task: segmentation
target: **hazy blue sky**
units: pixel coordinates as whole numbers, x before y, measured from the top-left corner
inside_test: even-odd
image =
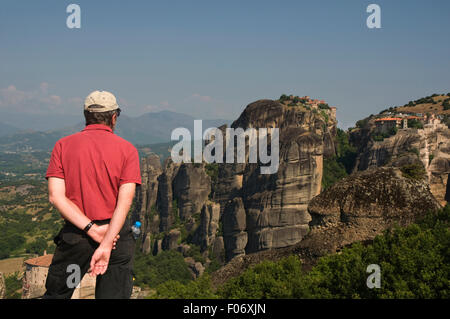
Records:
[[[342,127],[352,126],[356,120],[391,106],[434,93],[450,92],[450,0],[389,1],[334,0],[330,1],[230,1],[79,1],[44,1],[2,0],[0,6],[0,111],[7,108],[19,112],[63,112],[81,115],[82,100],[93,89],[110,90],[118,96],[123,110],[131,116],[166,109],[190,114],[200,118],[236,118],[248,103],[263,98],[278,98],[282,93],[304,95],[324,99],[330,104],[338,107],[338,119]],[[381,5],[382,29],[367,29],[366,24],[366,8],[371,2]],[[81,5],[81,30],[66,28],[66,8],[71,2]]]

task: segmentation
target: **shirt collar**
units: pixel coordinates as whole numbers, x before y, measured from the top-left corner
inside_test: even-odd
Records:
[[[111,128],[109,126],[102,124],[89,124],[91,125],[87,125],[82,131],[93,130],[104,130],[108,131],[112,133],[113,132]]]

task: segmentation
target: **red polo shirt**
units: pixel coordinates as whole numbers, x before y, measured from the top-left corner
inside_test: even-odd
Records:
[[[111,218],[116,206],[119,188],[123,183],[132,183],[141,184],[141,179],[138,152],[132,144],[120,137],[114,134],[110,127],[100,124],[93,124],[85,127],[82,131],[60,139],[55,145],[51,157],[46,177],[57,177],[65,180],[66,196],[77,205],[84,214],[92,220],[102,220]]]

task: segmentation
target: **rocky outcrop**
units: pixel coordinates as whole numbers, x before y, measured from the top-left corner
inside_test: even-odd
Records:
[[[204,273],[205,267],[200,262],[196,262],[192,257],[186,257],[184,260],[188,266],[188,268],[193,278],[195,279],[199,277]]]
[[[200,224],[197,229],[193,242],[198,245],[201,249],[203,251],[212,246],[216,238],[219,226],[220,212],[220,204],[209,201],[202,207],[200,218]]]
[[[441,205],[445,205],[450,196],[450,192],[447,192],[447,181],[449,177],[450,169],[450,130],[444,125],[433,125],[427,124],[424,129],[401,129],[393,136],[386,138],[382,141],[372,141],[369,136],[374,129],[356,130],[350,134],[355,145],[359,146],[359,153],[356,163],[356,170],[363,170],[373,167],[390,166],[399,167],[419,161],[422,163],[427,173],[431,191]]]
[[[321,113],[306,110],[300,107],[287,105],[271,100],[260,100],[249,105],[237,120],[232,124],[232,128],[267,128],[276,127],[280,129],[279,142],[280,147],[278,171],[274,174],[264,175],[260,173],[261,164],[246,163],[238,164],[220,164],[219,169],[218,184],[214,191],[213,199],[221,204],[224,224],[224,239],[227,259],[243,254],[243,244],[247,253],[292,245],[300,241],[308,230],[309,215],[307,211],[307,205],[310,199],[320,193],[324,150],[329,154],[334,153],[334,139],[336,120],[331,115],[325,116]],[[245,229],[231,229],[229,233],[225,226],[225,216],[233,214],[229,209],[235,209],[235,214],[242,215],[245,210],[246,220]],[[235,200],[230,206],[228,202],[239,197],[243,205],[238,205]]]
[[[177,173],[179,169],[180,165],[173,162],[170,157],[166,159],[164,165],[164,169],[162,173],[158,178],[157,202],[156,202],[159,215],[160,218],[159,231],[162,232],[168,231],[173,223],[175,217],[173,213],[174,210],[173,205],[173,180]]]
[[[141,160],[141,169],[142,185],[145,185],[145,191],[141,192],[137,194],[137,200],[142,203],[141,211],[145,212],[149,210],[152,206],[156,204],[157,193],[158,187],[158,176],[162,173],[162,169],[160,159],[158,155],[154,154],[150,154],[149,156]]]
[[[337,183],[313,199],[309,202],[308,210],[312,217],[311,226],[326,226],[340,224],[353,225],[359,228],[362,233],[366,230],[377,232],[396,222],[399,226],[406,226],[429,211],[437,210],[440,206],[430,191],[426,180],[416,180],[403,175],[399,169],[388,167],[386,168],[377,168],[355,173]],[[371,236],[363,234],[359,240]]]
[[[181,234],[179,230],[175,229],[174,229],[164,236],[161,246],[162,250],[173,250],[177,248],[178,247],[178,243]]]
[[[312,217],[310,232],[298,243],[288,247],[257,252],[252,254],[238,256],[211,275],[214,286],[221,285],[230,279],[239,275],[248,268],[265,260],[275,261],[291,255],[297,255],[301,258],[303,267],[308,271],[317,261],[322,256],[337,252],[355,241],[370,242],[377,235],[395,225],[405,226],[421,218],[429,211],[434,211],[439,208],[439,204],[431,193],[426,180],[414,180],[404,176],[398,168],[373,168],[362,172],[358,172],[338,182],[310,201],[308,210]]]
[[[153,255],[157,255],[161,252],[162,252],[163,248],[162,250],[162,239],[158,239],[156,240],[155,241],[153,247],[152,253]]]
[[[221,263],[224,263],[225,261],[225,248],[223,236],[219,236],[215,238],[213,242],[212,247],[213,258],[214,258]]]
[[[208,200],[211,189],[211,179],[206,173],[204,164],[174,163],[171,158],[167,158],[162,169],[159,159],[155,154],[142,161],[143,181],[142,188],[138,193],[135,212],[143,224],[142,252],[157,254],[164,250],[178,249],[181,238],[181,231],[189,233],[192,243],[201,246],[204,251],[213,243],[219,226],[220,210],[220,205]]]
[[[159,215],[155,214],[156,210],[156,203],[158,187],[158,176],[162,173],[162,169],[159,156],[155,154],[151,154],[147,157],[142,159],[140,164],[141,170],[142,185],[136,190],[136,204],[134,220],[140,220],[142,224],[141,228],[143,233],[142,240],[142,251],[146,253],[150,253],[151,247],[150,234],[159,231]]]
[[[222,219],[224,235],[225,253],[227,260],[229,260],[233,258],[244,254],[248,239],[248,234],[246,231],[246,213],[242,199],[243,198],[237,197],[227,203]]]
[[[310,199],[320,193],[322,174],[322,164],[323,146],[321,137],[314,133],[305,133],[302,128],[285,130],[281,136],[283,141],[280,151],[280,166],[278,172],[272,176],[250,173],[248,178],[245,178],[245,185],[243,189],[245,204],[247,212],[247,232],[249,236],[248,243],[246,250],[249,253],[266,249],[290,246],[300,241],[307,232],[310,219],[307,209],[307,205]]]
[[[172,182],[173,192],[173,197],[177,202],[178,210],[181,220],[188,220],[192,215],[200,212],[205,202],[206,202],[211,191],[211,179],[206,173],[203,164],[182,164],[176,174]]]
[[[152,248],[151,245],[151,233],[149,232],[143,234],[142,245],[142,252],[146,254],[148,254],[150,253]]]

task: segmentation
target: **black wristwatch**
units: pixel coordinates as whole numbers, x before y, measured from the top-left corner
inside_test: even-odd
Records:
[[[93,225],[95,223],[92,221],[84,228],[84,231],[86,234]]]

